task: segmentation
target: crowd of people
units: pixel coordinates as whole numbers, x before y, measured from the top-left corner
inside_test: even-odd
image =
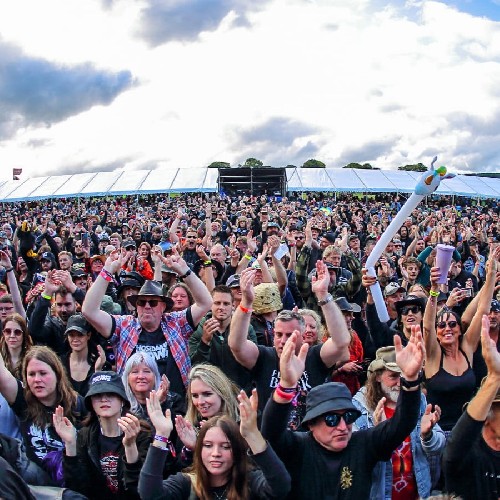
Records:
[[[364,268],[367,258],[405,201],[398,197],[334,198],[306,192],[297,198],[208,194],[38,201],[2,205],[0,212],[0,489],[2,498],[162,498],[193,499],[308,498],[413,500],[443,493],[465,499],[500,498],[500,203],[431,198],[411,212],[377,262],[374,277]],[[441,243],[455,247],[449,270],[436,266],[436,246]],[[371,290],[379,284],[390,320],[381,321]]]

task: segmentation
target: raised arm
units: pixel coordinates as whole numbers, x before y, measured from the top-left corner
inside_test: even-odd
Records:
[[[13,404],[16,399],[19,387],[16,379],[9,371],[6,367],[2,356],[0,354],[0,392],[9,404]]]
[[[184,281],[189,288],[193,296],[194,302],[191,308],[191,312],[194,325],[197,325],[203,317],[210,309],[212,305],[212,298],[206,286],[194,272],[190,272],[190,268],[181,256],[174,250],[171,256],[164,257],[164,261],[166,265],[178,273],[179,276],[185,276]]]
[[[113,251],[107,259],[103,269],[93,284],[87,292],[82,307],[82,314],[87,320],[103,337],[108,338],[111,336],[112,320],[111,315],[99,308],[109,283],[113,276],[120,270],[123,265],[130,257],[130,253],[122,249]]]
[[[480,296],[477,305],[477,309],[469,326],[466,331],[462,341],[462,347],[470,360],[477,348],[480,340],[481,331],[482,317],[490,312],[491,302],[494,293],[496,278],[496,274],[500,257],[500,248],[498,245],[494,250],[490,252],[488,260],[486,264],[486,280],[480,292]]]
[[[350,335],[344,318],[340,310],[334,301],[332,296],[328,292],[328,288],[330,281],[329,273],[326,264],[319,259],[316,263],[316,275],[312,279],[312,289],[322,309],[323,314],[330,337],[321,347],[320,355],[323,362],[327,367],[331,367],[339,361],[349,361],[350,356],[348,349],[350,341]]]
[[[258,346],[247,338],[249,329],[253,302],[254,298],[254,291],[253,287],[256,271],[255,269],[247,268],[241,273],[240,284],[242,295],[242,299],[240,305],[233,313],[228,340],[229,346],[236,360],[243,366],[248,369],[252,369],[255,365],[259,355]]]
[[[424,340],[426,352],[426,356],[425,372],[427,376],[431,376],[437,371],[440,359],[440,347],[437,339],[435,321],[436,323],[437,305],[437,295],[439,292],[439,286],[438,281],[440,277],[440,269],[437,267],[432,267],[430,275],[431,286],[430,295],[427,301],[423,319]]]
[[[284,268],[283,264],[280,259],[276,257],[276,253],[281,244],[280,240],[277,236],[273,235],[268,238],[268,243],[269,251],[272,256],[273,264],[276,274],[278,287],[281,295],[283,295],[285,291],[288,284],[288,280],[285,267]]]
[[[20,292],[18,283],[15,276],[14,271],[9,255],[4,251],[0,251],[0,265],[4,267],[6,272],[7,282],[12,299],[15,311],[23,317],[23,319],[26,319],[26,312],[23,306]]]

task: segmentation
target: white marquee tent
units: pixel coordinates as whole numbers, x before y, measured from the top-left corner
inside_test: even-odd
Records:
[[[13,202],[54,198],[91,197],[128,194],[135,195],[157,193],[218,192],[218,170],[206,168],[176,169],[165,169],[88,173],[69,175],[37,177],[14,181],[13,180],[0,182],[0,201]],[[286,168],[287,188],[288,192],[313,191],[325,192],[402,193],[411,193],[421,173],[389,170],[371,170],[330,168],[320,169]],[[435,194],[465,196],[475,198],[500,198],[500,179],[459,175],[441,183]]]

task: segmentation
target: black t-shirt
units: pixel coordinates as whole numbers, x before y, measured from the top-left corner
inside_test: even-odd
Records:
[[[322,345],[317,345],[310,348],[307,354],[304,372],[299,381],[299,392],[297,397],[293,404],[294,408],[291,413],[288,425],[291,430],[298,429],[305,414],[305,402],[307,394],[312,388],[325,382],[330,370],[323,362],[320,355]],[[278,384],[280,379],[279,366],[279,359],[274,347],[267,347],[258,345],[259,355],[256,364],[252,370],[252,374],[259,396],[259,410],[263,410],[267,401]]]
[[[99,439],[99,455],[100,467],[105,480],[109,495],[113,497],[118,497],[119,489],[119,474],[120,452],[121,451],[123,436],[111,437],[107,437],[100,434]]]
[[[157,363],[160,375],[166,375],[170,382],[170,390],[178,394],[183,398],[186,396],[186,392],[183,381],[175,360],[172,355],[167,341],[160,327],[153,332],[149,332],[143,329],[141,332],[136,346],[133,352],[147,352]]]

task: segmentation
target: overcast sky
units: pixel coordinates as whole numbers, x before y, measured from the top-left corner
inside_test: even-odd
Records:
[[[409,1],[353,0],[14,0],[0,4],[0,179],[10,178],[13,167],[22,167],[23,177],[125,169],[205,167],[214,161],[224,161],[236,166],[252,156],[271,166],[301,165],[311,157],[322,161],[329,167],[340,167],[350,162],[370,163],[379,168],[394,169],[403,164],[422,162],[428,166],[434,155],[453,172],[500,171],[500,0]]]

